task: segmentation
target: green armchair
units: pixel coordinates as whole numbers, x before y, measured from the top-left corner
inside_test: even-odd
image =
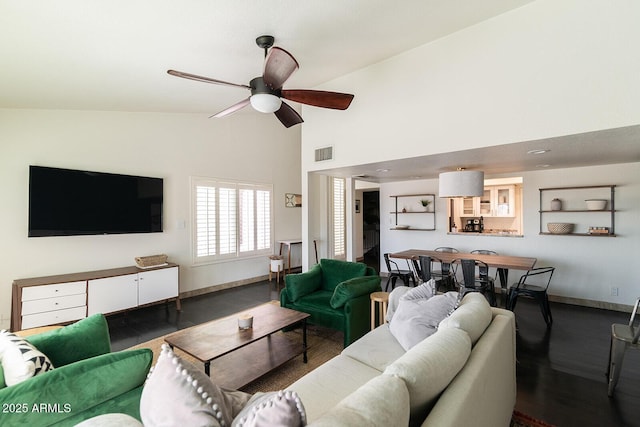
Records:
[[[343,331],[345,347],[368,332],[370,326],[371,308],[369,295],[373,292],[381,291],[380,278],[376,273],[374,269],[363,264],[330,259],[321,259],[319,263],[306,272],[298,274],[290,274],[285,277],[286,286],[280,293],[281,306],[304,312],[310,314],[309,323]]]

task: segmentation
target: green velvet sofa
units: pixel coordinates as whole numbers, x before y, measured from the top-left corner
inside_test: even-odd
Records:
[[[364,264],[330,259],[321,259],[319,263],[306,272],[298,274],[290,274],[285,277],[285,287],[280,294],[281,306],[304,312],[310,314],[309,323],[343,331],[345,347],[368,332],[370,328],[371,311],[370,294],[381,290],[381,280],[373,268],[369,267]]]
[[[140,419],[139,406],[143,386],[152,363],[153,355],[150,349],[128,350],[112,353],[107,322],[102,314],[97,314],[62,328],[26,337],[28,341],[49,358],[55,368],[12,386],[5,386],[4,373],[0,366],[0,403],[3,411],[0,417],[0,424],[4,426],[72,426],[86,419],[105,413],[124,413]]]

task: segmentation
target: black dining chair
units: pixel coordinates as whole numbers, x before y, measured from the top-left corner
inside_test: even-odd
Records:
[[[518,297],[522,296],[535,299],[539,305],[544,319],[548,327],[551,327],[553,321],[548,298],[548,291],[555,267],[539,267],[528,271],[520,277],[519,281],[512,286],[508,292],[506,309],[514,311]]]
[[[496,256],[499,254],[498,253],[492,250],[486,250],[482,249],[480,250],[473,250],[469,252],[472,254],[478,254],[485,255]],[[502,282],[501,285],[501,290],[503,305],[507,306],[506,305],[506,300],[507,288],[505,283],[502,287]],[[498,270],[500,269],[496,269],[493,275],[490,275],[493,279],[495,285],[495,282],[498,278]]]
[[[620,375],[625,354],[627,349],[640,349],[640,345],[639,341],[640,335],[640,326],[635,319],[640,305],[640,297],[636,301],[628,324],[612,324],[611,335],[609,361],[607,370],[608,386],[608,396],[612,398]]]
[[[423,282],[427,282],[433,278],[435,279],[432,273],[433,269],[432,268],[432,263],[435,262],[441,263],[442,261],[439,259],[434,257],[419,255],[419,277]]]
[[[455,277],[456,273],[455,267],[450,263],[440,261],[440,270],[432,270],[431,275],[435,278],[438,283],[438,290],[442,285],[446,291],[456,290],[456,281]],[[450,247],[439,247],[433,250],[437,252],[454,253],[460,253],[457,249]]]
[[[463,295],[468,292],[481,292],[487,299],[491,306],[496,306],[496,301],[494,289],[494,279],[489,276],[489,268],[487,264],[481,261],[473,259],[460,259],[459,262],[462,270],[463,278],[459,291]]]
[[[416,280],[414,275],[412,271],[410,270],[399,269],[397,263],[389,259],[389,253],[383,254],[388,273],[388,279],[385,285],[385,291],[388,291],[390,281],[392,291],[395,287],[397,279],[400,278],[406,286],[410,286],[410,282],[413,282],[414,287],[416,284]]]

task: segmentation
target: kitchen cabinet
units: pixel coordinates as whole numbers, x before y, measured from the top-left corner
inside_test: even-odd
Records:
[[[595,185],[591,186],[539,188],[540,198],[539,212],[540,222],[540,235],[569,235],[576,236],[615,237],[615,185]],[[547,231],[548,222],[570,222],[574,224],[574,232],[566,234],[555,234]],[[600,210],[588,210],[585,201],[590,199],[601,199],[607,201],[605,208]],[[551,210],[551,202],[554,198],[560,200],[561,210]]]
[[[458,207],[459,215],[461,217],[471,216],[472,217],[476,216],[480,216],[480,197],[465,197],[458,203],[459,209]]]
[[[394,195],[389,197],[394,198],[394,209],[391,213],[392,217],[392,230],[432,231],[435,230],[435,194],[409,194],[407,195]],[[422,205],[428,202],[426,206]]]
[[[515,185],[501,185],[499,186],[488,186],[484,188],[483,196],[477,197],[464,197],[458,204],[458,216],[463,217],[516,217],[516,190]]]

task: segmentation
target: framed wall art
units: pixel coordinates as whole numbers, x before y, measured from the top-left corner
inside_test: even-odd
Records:
[[[285,207],[301,207],[302,205],[302,196],[299,194],[289,193],[285,193]]]

